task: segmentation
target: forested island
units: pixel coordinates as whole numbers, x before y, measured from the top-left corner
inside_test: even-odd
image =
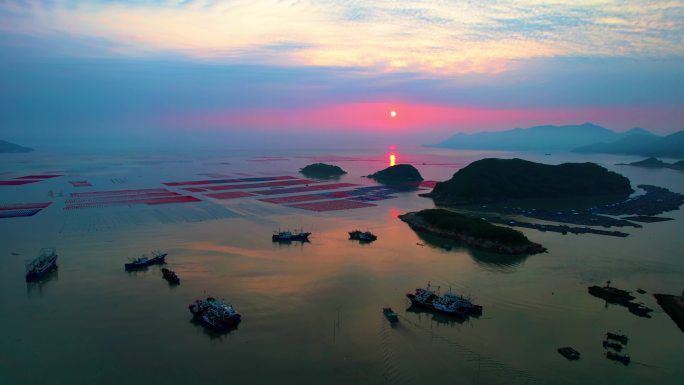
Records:
[[[417,212],[411,212],[398,216],[401,220],[407,223],[413,230],[425,232],[434,235],[462,242],[470,247],[502,254],[534,254],[547,251],[544,247],[539,244],[530,241],[525,235],[518,231],[510,228],[494,225],[482,219],[472,216],[458,213],[443,209],[428,209]]]
[[[416,184],[422,182],[423,178],[419,172],[414,166],[407,164],[401,164],[397,165],[391,166],[375,173],[367,176],[368,178],[373,179],[381,183],[390,184]]]
[[[338,166],[321,163],[316,163],[308,165],[301,169],[300,168],[300,173],[306,176],[317,178],[334,178],[348,173]]]
[[[616,200],[627,198],[633,191],[627,178],[593,163],[566,163],[558,165],[552,165],[537,163],[520,159],[504,159],[488,158],[474,162],[455,173],[450,180],[437,183],[432,192],[424,195],[431,198],[438,204],[466,204],[500,202],[540,198],[562,198],[614,196]]]

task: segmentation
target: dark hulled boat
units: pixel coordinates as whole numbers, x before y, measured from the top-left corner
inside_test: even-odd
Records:
[[[427,308],[433,310],[461,317],[474,316],[478,316],[482,314],[482,307],[478,305],[474,305],[468,298],[454,294],[450,292],[442,296],[436,294],[432,291],[429,282],[426,289],[417,288],[415,293],[407,293],[406,295],[413,305]]]
[[[26,274],[25,276],[26,280],[38,280],[57,268],[57,264],[56,263],[58,256],[55,248],[42,248],[39,255],[33,260],[26,263]]]
[[[578,360],[580,357],[580,353],[571,347],[563,347],[556,350],[567,359],[570,360]]]
[[[377,236],[372,233],[368,231],[363,232],[359,230],[356,230],[349,232],[349,239],[352,240],[357,240],[360,242],[364,242],[368,243],[377,240]]]
[[[621,342],[622,344],[626,344],[628,341],[628,336],[621,334],[609,332],[606,333],[606,338],[610,340],[613,340]]]
[[[193,317],[209,328],[215,331],[224,331],[238,325],[241,320],[241,315],[229,304],[211,297],[208,297],[204,300],[198,299],[193,303],[188,306],[188,308],[193,315]]]
[[[294,241],[305,242],[309,242],[308,237],[312,234],[309,232],[305,232],[301,230],[296,233],[294,233],[288,230],[289,231],[279,231],[272,236],[272,242],[290,242]]]
[[[174,271],[170,270],[166,268],[162,268],[162,277],[166,280],[171,284],[176,284],[176,285],[180,283],[180,279],[179,278]]]
[[[157,252],[153,252],[153,257],[149,258],[144,255],[138,258],[131,259],[131,262],[125,264],[125,270],[132,270],[146,267],[151,265],[160,264],[164,264],[167,253],[162,253],[159,251],[155,251]]]
[[[623,347],[621,344],[615,342],[611,342],[608,340],[604,340],[603,343],[604,348],[609,348],[613,349],[617,351],[621,351]]]
[[[637,303],[631,302],[626,306],[628,307],[628,311],[638,316],[647,318],[651,318],[651,317],[650,313],[654,310],[650,308],[641,303]]]
[[[607,351],[605,354],[607,358],[616,361],[623,363],[625,365],[627,365],[631,362],[631,358],[626,354],[624,355],[612,352],[613,351]]]
[[[393,311],[390,307],[385,307],[387,308],[383,308],[383,312],[384,316],[388,319],[390,323],[395,323],[399,322],[399,319],[398,314]]]

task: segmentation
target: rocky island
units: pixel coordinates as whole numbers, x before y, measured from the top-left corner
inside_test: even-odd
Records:
[[[31,148],[25,147],[9,142],[2,140],[0,140],[0,153],[24,153],[31,152],[34,150]]]
[[[666,168],[678,170],[684,170],[684,159],[677,162],[672,163],[668,163],[654,157],[651,157],[640,161],[624,164],[617,164],[620,165],[625,165],[638,167],[649,168]]]
[[[321,178],[335,178],[348,173],[338,166],[321,163],[316,163],[308,165],[301,169],[300,168],[300,173],[308,177]]]
[[[472,163],[455,173],[450,180],[437,183],[432,192],[424,195],[433,199],[435,203],[444,205],[475,204],[533,199],[558,199],[582,197],[586,198],[611,196],[615,202],[628,197],[633,191],[627,178],[593,163],[567,163],[556,165],[537,163],[520,159],[505,159],[487,158]]]
[[[535,254],[547,251],[542,245],[532,242],[519,231],[505,227],[494,225],[474,216],[461,214],[443,209],[427,209],[417,212],[411,212],[398,216],[401,220],[407,223],[413,230],[424,232],[441,237],[458,241],[464,243],[470,247],[500,254],[518,255],[523,254]]]
[[[414,166],[407,164],[400,164],[398,165],[392,166],[367,176],[367,178],[373,179],[381,183],[387,184],[404,185],[416,185],[424,180],[419,171]]]

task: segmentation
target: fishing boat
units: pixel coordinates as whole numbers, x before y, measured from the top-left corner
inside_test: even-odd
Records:
[[[352,240],[357,240],[360,242],[366,242],[368,243],[377,240],[377,236],[372,233],[368,231],[363,232],[359,230],[356,230],[349,232],[349,239]]]
[[[309,232],[304,232],[301,228],[300,231],[296,233],[289,231],[279,231],[272,235],[272,242],[291,242],[293,241],[308,242],[308,237],[312,234]]]
[[[454,302],[460,307],[465,308],[471,315],[478,316],[482,315],[483,308],[479,305],[473,304],[470,298],[459,295],[452,293],[451,288],[449,290],[443,297],[450,301]]]
[[[145,254],[140,257],[131,259],[131,262],[125,264],[125,270],[132,270],[141,268],[156,264],[164,264],[167,253],[163,253],[158,250],[152,252],[153,256],[152,258],[148,258]]]
[[[607,358],[616,361],[623,363],[624,365],[628,365],[631,361],[631,358],[626,354],[622,355],[622,354],[615,353],[611,351],[607,351],[605,354]]]
[[[170,270],[166,268],[162,268],[162,277],[170,283],[173,284],[177,284],[181,283],[179,278],[174,271]]]
[[[193,303],[188,306],[188,308],[193,315],[193,317],[201,322],[209,328],[215,331],[223,331],[238,325],[241,320],[241,315],[234,309],[232,305],[228,304],[213,297],[208,297],[204,300],[198,299]]]
[[[571,347],[563,347],[556,350],[567,359],[570,360],[578,360],[580,357],[580,353]]]
[[[387,308],[383,308],[383,313],[390,323],[397,323],[399,320],[398,314],[393,311],[390,307],[385,307]]]
[[[466,317],[472,315],[478,315],[482,313],[482,307],[478,305],[474,305],[470,300],[462,296],[456,295],[450,292],[443,296],[437,294],[431,289],[430,282],[426,288],[417,288],[414,293],[407,293],[406,295],[413,305],[419,306],[460,317]]]
[[[42,278],[58,267],[56,263],[58,256],[55,248],[43,248],[38,256],[34,259],[26,263],[26,280],[36,280]]]
[[[603,343],[604,348],[611,348],[617,351],[621,351],[623,347],[621,344],[614,342],[608,341],[610,340],[604,340]]]
[[[622,344],[626,344],[628,341],[628,336],[621,334],[609,332],[606,333],[606,338],[610,340],[613,340],[621,342]]]
[[[631,302],[628,305],[628,311],[638,316],[647,318],[651,318],[651,317],[650,313],[654,310],[650,308],[641,303],[637,303]]]

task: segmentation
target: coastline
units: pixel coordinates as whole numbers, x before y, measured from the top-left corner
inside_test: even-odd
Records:
[[[531,255],[545,252],[548,250],[540,244],[529,241],[525,244],[520,245],[510,244],[506,244],[487,239],[479,238],[458,232],[444,230],[428,224],[414,212],[410,212],[405,214],[399,215],[399,219],[406,223],[415,231],[420,231],[441,237],[459,241],[473,248],[492,252],[500,254],[513,255],[517,255],[526,254]]]

